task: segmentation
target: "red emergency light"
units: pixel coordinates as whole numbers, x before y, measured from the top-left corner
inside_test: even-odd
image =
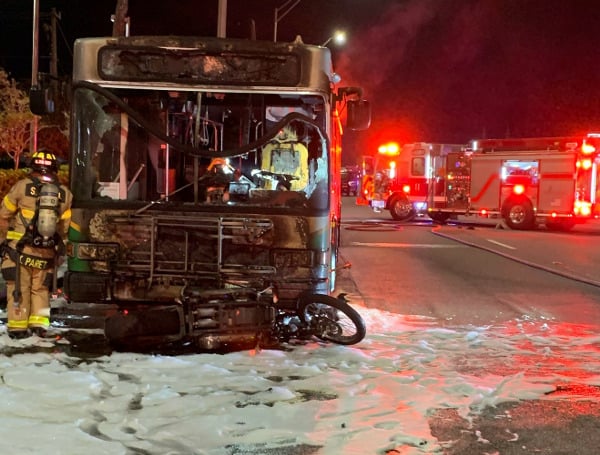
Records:
[[[391,156],[396,156],[400,154],[400,148],[398,144],[394,142],[389,143],[385,144],[379,146],[378,151],[379,154]]]
[[[585,159],[576,161],[576,167],[581,168],[584,170],[588,170],[592,168],[592,159],[588,158]]]
[[[518,195],[523,194],[524,194],[525,190],[525,186],[521,184],[515,184],[513,188],[513,193]]]
[[[593,145],[584,141],[584,142],[581,147],[581,153],[584,155],[590,155],[596,152],[596,147]]]
[[[584,216],[590,216],[592,213],[592,205],[590,202],[586,201],[575,201],[575,205],[574,210],[575,215]]]
[[[389,164],[389,177],[390,179],[394,179],[396,176],[396,163],[395,161],[391,161]]]

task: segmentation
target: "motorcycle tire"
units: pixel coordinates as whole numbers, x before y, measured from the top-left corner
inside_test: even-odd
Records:
[[[353,309],[350,305],[339,299],[325,294],[310,294],[305,296],[301,297],[299,304],[299,314],[301,319],[311,330],[316,337],[322,340],[331,342],[342,345],[350,345],[358,343],[366,336],[366,328],[364,320],[357,311]]]

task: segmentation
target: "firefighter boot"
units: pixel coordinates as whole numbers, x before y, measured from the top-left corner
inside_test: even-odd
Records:
[[[8,335],[11,339],[23,339],[31,336],[30,332],[27,330],[9,330],[8,333],[7,331]]]
[[[47,331],[45,328],[41,327],[30,327],[29,331],[30,329],[31,334],[37,336],[41,338],[46,338],[48,335]]]

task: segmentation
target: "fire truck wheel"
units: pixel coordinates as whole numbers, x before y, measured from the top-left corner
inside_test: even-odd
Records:
[[[391,215],[394,220],[399,221],[409,221],[415,217],[416,213],[410,201],[404,198],[393,198],[389,203],[389,210]]]
[[[528,230],[533,228],[535,223],[535,218],[532,204],[530,200],[524,197],[512,198],[506,201],[502,209],[502,215],[506,223],[510,228],[518,230]]]

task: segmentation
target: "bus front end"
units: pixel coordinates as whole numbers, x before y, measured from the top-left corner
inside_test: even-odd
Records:
[[[341,131],[335,105],[339,100],[333,88],[329,50],[300,43],[271,43],[213,38],[171,37],[86,38],[76,42],[72,104],[70,179],[74,199],[68,249],[68,270],[63,281],[67,303],[52,310],[55,324],[83,328],[99,327],[114,344],[152,346],[163,343],[192,343],[205,350],[238,344],[253,345],[268,335],[277,308],[295,306],[301,293],[329,294],[333,289],[339,237],[340,198],[339,179]]]

